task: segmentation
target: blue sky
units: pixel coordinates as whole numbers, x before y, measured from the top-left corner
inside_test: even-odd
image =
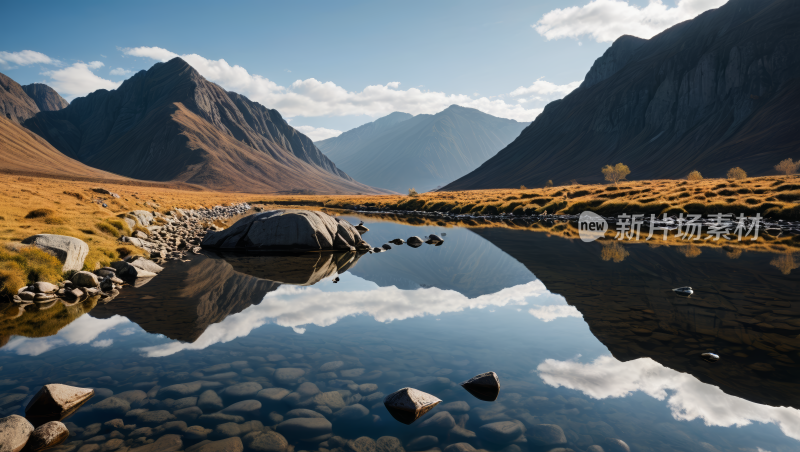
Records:
[[[570,0],[442,1],[367,2],[363,1],[227,2],[53,2],[35,9],[23,2],[7,2],[3,8],[6,19],[0,33],[0,71],[22,84],[42,82],[54,87],[69,100],[100,88],[113,89],[133,73],[176,55],[183,56],[208,79],[281,112],[293,125],[316,139],[350,129],[396,110],[413,113],[437,113],[453,102],[511,119],[531,121],[546,103],[561,97],[579,85],[591,65],[619,35],[628,33],[647,38],[674,24],[722,4],[726,0]]]

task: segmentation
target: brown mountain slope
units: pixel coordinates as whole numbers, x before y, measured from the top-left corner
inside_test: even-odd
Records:
[[[139,72],[113,91],[99,90],[83,98],[77,98],[65,109],[53,112],[42,112],[25,122],[25,126],[45,139],[62,152],[92,166],[138,179],[187,182],[215,189],[254,192],[267,192],[308,190],[319,193],[374,193],[380,191],[354,181],[335,167],[307,138],[289,126],[276,111],[267,109],[206,80],[182,59],[176,58],[166,63],[158,63],[148,70]]]
[[[549,104],[541,115],[513,142],[476,170],[447,186],[446,190],[539,186],[550,180],[560,185],[574,179],[581,183],[602,182],[601,166],[623,162],[631,168],[631,179],[681,178],[698,169],[704,176],[723,177],[729,168],[739,166],[752,175],[774,174],[773,166],[785,158],[796,158],[800,135],[796,131],[800,121],[800,55],[795,51],[800,45],[800,2],[789,0],[731,0],[725,5],[674,27],[649,40],[623,36],[594,64],[581,87],[563,99]]]
[[[63,98],[52,88],[45,84],[37,83],[22,86],[22,88],[27,95],[32,99],[33,99],[40,111],[57,111],[67,107],[70,104]]]
[[[19,124],[32,117],[40,111],[34,100],[29,97],[20,85],[10,78],[0,72],[0,116]]]
[[[126,178],[104,171],[93,168],[66,156],[54,148],[42,138],[3,116],[0,120],[0,172],[20,174],[28,174],[66,176],[78,176],[82,178],[92,178],[122,180]]]

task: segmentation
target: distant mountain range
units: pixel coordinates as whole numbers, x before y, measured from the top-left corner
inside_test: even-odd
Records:
[[[136,179],[189,183],[213,189],[248,192],[343,193],[386,193],[355,181],[332,162],[304,135],[288,125],[277,111],[268,109],[237,93],[229,92],[203,78],[198,72],[179,57],[134,75],[115,90],[98,90],[69,104],[47,85],[35,84],[22,87],[0,73],[0,111],[9,120],[20,124],[43,139],[60,153],[59,159],[73,159],[100,170]],[[56,161],[41,160],[35,163],[43,167],[52,166]],[[26,168],[2,168],[8,171],[26,171]],[[0,157],[5,158],[6,149],[0,151]]]
[[[797,158],[800,145],[800,52],[800,2],[793,0],[731,0],[719,9],[707,11],[694,19],[677,25],[648,40],[627,36],[620,37],[593,66],[579,88],[561,100],[552,102],[518,138],[474,171],[446,186],[446,190],[478,189],[544,185],[549,179],[560,185],[574,179],[581,183],[602,182],[601,166],[623,162],[631,168],[631,179],[682,178],[693,170],[699,170],[704,176],[721,177],[732,167],[741,167],[750,175],[774,174],[773,166],[785,158]]]
[[[339,136],[316,142],[317,146],[341,168],[357,180],[369,185],[388,189],[402,193],[413,187],[419,192],[428,191],[452,181],[472,171],[517,137],[528,124],[492,116],[473,109],[454,105],[435,115],[422,114],[415,116],[405,113],[397,112],[344,133]]]

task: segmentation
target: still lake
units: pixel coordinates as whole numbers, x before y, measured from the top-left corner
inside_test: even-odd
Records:
[[[462,442],[486,451],[621,450],[620,439],[634,451],[800,451],[800,271],[781,262],[792,257],[756,252],[735,253],[709,247],[690,254],[680,247],[633,244],[611,253],[607,245],[553,237],[541,232],[496,228],[465,228],[401,224],[372,217],[344,216],[355,225],[362,218],[371,230],[363,237],[374,246],[410,236],[443,235],[443,245],[393,246],[390,251],[355,258],[353,254],[309,254],[302,257],[205,254],[184,263],[169,263],[158,277],[139,287],[125,287],[110,304],[66,306],[59,304],[38,312],[33,305],[23,313],[2,311],[0,330],[0,415],[22,414],[28,401],[44,383],[57,383],[96,388],[96,395],[65,422],[73,435],[57,451],[166,450],[238,450],[226,438],[242,436],[246,450],[398,451],[437,450]],[[441,404],[409,426],[396,421],[383,406],[384,396],[409,386],[441,398]],[[480,401],[457,384],[488,370],[497,372],[502,387],[496,402]],[[695,295],[682,299],[671,288],[692,285]],[[699,356],[709,350],[722,358],[711,364]],[[267,426],[281,433],[288,445],[275,435],[263,437]],[[447,451],[466,452],[464,443]]]

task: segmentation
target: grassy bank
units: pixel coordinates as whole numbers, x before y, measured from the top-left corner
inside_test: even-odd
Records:
[[[413,210],[493,215],[503,213],[524,215],[535,214],[578,214],[586,210],[609,216],[624,213],[657,214],[703,214],[726,213],[754,215],[759,212],[762,216],[789,219],[800,219],[800,178],[772,176],[740,180],[706,179],[697,181],[663,180],[622,182],[617,185],[574,185],[534,189],[506,189],[426,193],[415,196],[286,196],[264,197],[263,202],[275,204],[312,205],[339,208],[348,208],[354,205],[363,205],[389,210]]]
[[[174,208],[198,208],[243,201],[254,196],[234,193],[223,193],[157,186],[142,186],[84,181],[67,181],[60,179],[0,174],[0,296],[14,293],[26,284],[37,281],[57,282],[63,279],[60,262],[49,254],[32,247],[20,246],[19,242],[32,235],[44,233],[76,237],[87,243],[90,250],[84,265],[84,270],[93,270],[129,254],[143,254],[142,250],[129,245],[123,245],[117,240],[121,234],[129,235],[133,232],[120,216],[132,210],[158,211],[165,213]],[[92,191],[99,186],[121,196],[117,198]]]

